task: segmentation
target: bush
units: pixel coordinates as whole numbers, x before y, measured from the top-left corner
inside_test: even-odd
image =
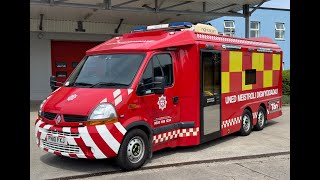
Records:
[[[290,70],[283,70],[282,75],[282,85],[283,87],[282,86],[283,95],[290,95]]]
[[[282,98],[282,104],[290,104],[290,95],[283,95]]]

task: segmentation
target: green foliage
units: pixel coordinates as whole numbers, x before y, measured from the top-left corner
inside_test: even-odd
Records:
[[[282,98],[282,104],[290,104],[290,95],[283,95]]]
[[[283,89],[282,87],[283,93],[283,95],[290,95],[290,70],[283,70],[282,75],[282,83]]]

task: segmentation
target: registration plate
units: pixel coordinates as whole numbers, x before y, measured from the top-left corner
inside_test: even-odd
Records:
[[[49,143],[50,142],[61,144],[67,145],[67,141],[65,137],[61,137],[49,135],[48,134],[46,139]]]

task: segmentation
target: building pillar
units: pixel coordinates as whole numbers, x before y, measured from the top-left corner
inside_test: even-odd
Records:
[[[247,4],[243,5],[243,12],[245,19],[245,38],[249,38],[249,17],[250,15],[249,6],[250,5]]]

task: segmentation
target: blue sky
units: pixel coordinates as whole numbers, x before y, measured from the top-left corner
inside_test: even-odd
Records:
[[[264,3],[261,7],[266,7],[279,8],[290,9],[290,0],[271,0],[269,1]]]

